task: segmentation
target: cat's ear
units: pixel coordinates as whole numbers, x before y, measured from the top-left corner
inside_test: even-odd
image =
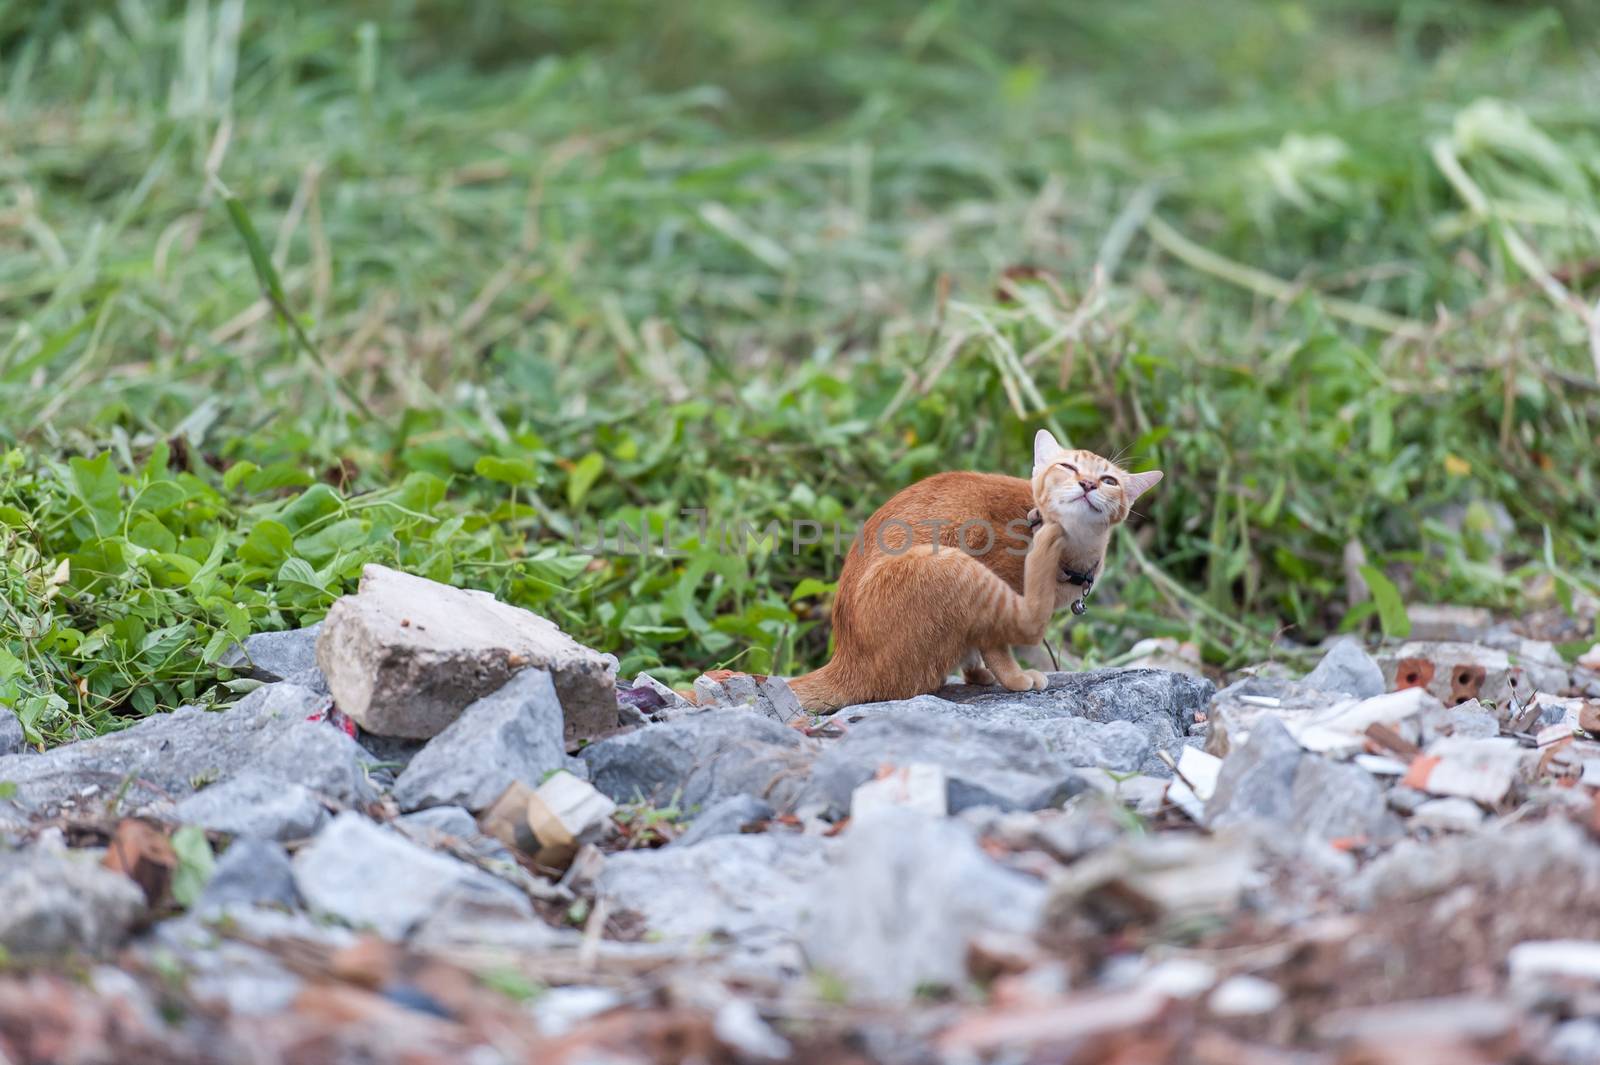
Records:
[[[1036,432],[1033,451],[1034,471],[1047,464],[1062,448],[1048,429],[1041,429]]]
[[[1163,477],[1162,471],[1157,470],[1128,475],[1126,481],[1125,501],[1131,506],[1134,501],[1147,490],[1155,486]]]

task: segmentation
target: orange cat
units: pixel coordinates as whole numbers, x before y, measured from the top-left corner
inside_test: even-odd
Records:
[[[935,690],[955,666],[963,663],[969,682],[1002,684],[1012,691],[1044,688],[1044,674],[1019,668],[1010,646],[1038,644],[1054,609],[1083,594],[1099,573],[1112,528],[1126,519],[1135,500],[1162,478],[1159,471],[1131,474],[1092,452],[1062,449],[1048,430],[1035,435],[1033,479],[967,472],[937,474],[901,491],[870,517],[844,565],[832,617],[835,653],[829,664],[790,683],[804,708],[827,712],[861,702],[907,698]],[[1030,508],[1042,519],[1036,534],[1030,532]]]

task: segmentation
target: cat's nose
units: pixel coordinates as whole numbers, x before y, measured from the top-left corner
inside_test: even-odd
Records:
[[[1092,492],[1097,486],[1096,482],[1088,480],[1080,480],[1079,482],[1080,486],[1085,494]]]

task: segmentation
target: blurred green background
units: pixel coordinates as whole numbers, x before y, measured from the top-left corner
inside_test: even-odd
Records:
[[[1025,473],[1034,428],[1168,474],[1115,552],[1096,610],[1065,636],[1087,663],[1114,661],[1143,636],[1192,638],[1216,666],[1262,658],[1277,632],[1307,642],[1344,627],[1404,635],[1407,602],[1477,603],[1515,612],[1595,589],[1600,331],[1589,337],[1600,280],[1600,65],[1592,7],[1467,0],[749,3],[65,2],[0,2],[0,694],[38,742],[54,742],[235,689],[213,662],[238,635],[313,621],[376,560],[527,604],[637,669],[679,679],[716,665],[789,674],[827,657],[826,610],[841,561],[830,549],[761,542],[746,554],[695,543],[686,507],[729,521],[860,521],[903,484],[950,467]],[[683,557],[587,556],[572,540],[600,519],[677,536]]]

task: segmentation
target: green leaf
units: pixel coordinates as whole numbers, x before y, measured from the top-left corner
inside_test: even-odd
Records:
[[[306,586],[321,591],[325,590],[325,586],[309,563],[299,558],[288,558],[278,570],[277,579],[280,584],[296,584]]]
[[[203,829],[193,825],[187,825],[180,828],[173,834],[171,842],[178,862],[172,881],[172,894],[175,901],[184,908],[193,907],[215,870],[215,856]]]
[[[815,598],[821,598],[831,593],[835,588],[835,584],[814,578],[805,578],[796,585],[789,598],[791,602],[802,599]]]
[[[116,527],[121,508],[119,496],[120,479],[112,466],[110,452],[104,452],[92,459],[73,457],[69,461],[77,498],[83,502],[98,533],[104,535]]]
[[[1371,592],[1379,615],[1380,624],[1385,635],[1392,638],[1403,639],[1410,635],[1411,623],[1398,589],[1392,581],[1376,566],[1366,565],[1359,569]]]
[[[531,462],[524,459],[517,459],[486,455],[477,459],[473,468],[478,475],[494,481],[514,486],[526,486],[538,483],[538,472]]]
[[[259,470],[259,466],[248,460],[241,460],[228,467],[223,476],[222,482],[225,490],[231,492],[235,490],[242,481]]]
[[[187,493],[174,481],[154,481],[140,489],[133,503],[133,509],[155,513],[161,513],[183,504],[187,498]]]
[[[570,507],[574,509],[578,508],[595,482],[605,469],[605,461],[603,456],[596,452],[590,452],[577,462],[569,474],[567,488],[567,496]]]
[[[254,564],[271,567],[279,565],[289,554],[294,543],[288,529],[280,522],[270,519],[262,519],[252,528],[238,551],[239,558]]]
[[[344,504],[339,494],[330,486],[324,483],[318,483],[306,489],[281,511],[279,518],[291,532],[298,533],[313,523],[341,510]]]

